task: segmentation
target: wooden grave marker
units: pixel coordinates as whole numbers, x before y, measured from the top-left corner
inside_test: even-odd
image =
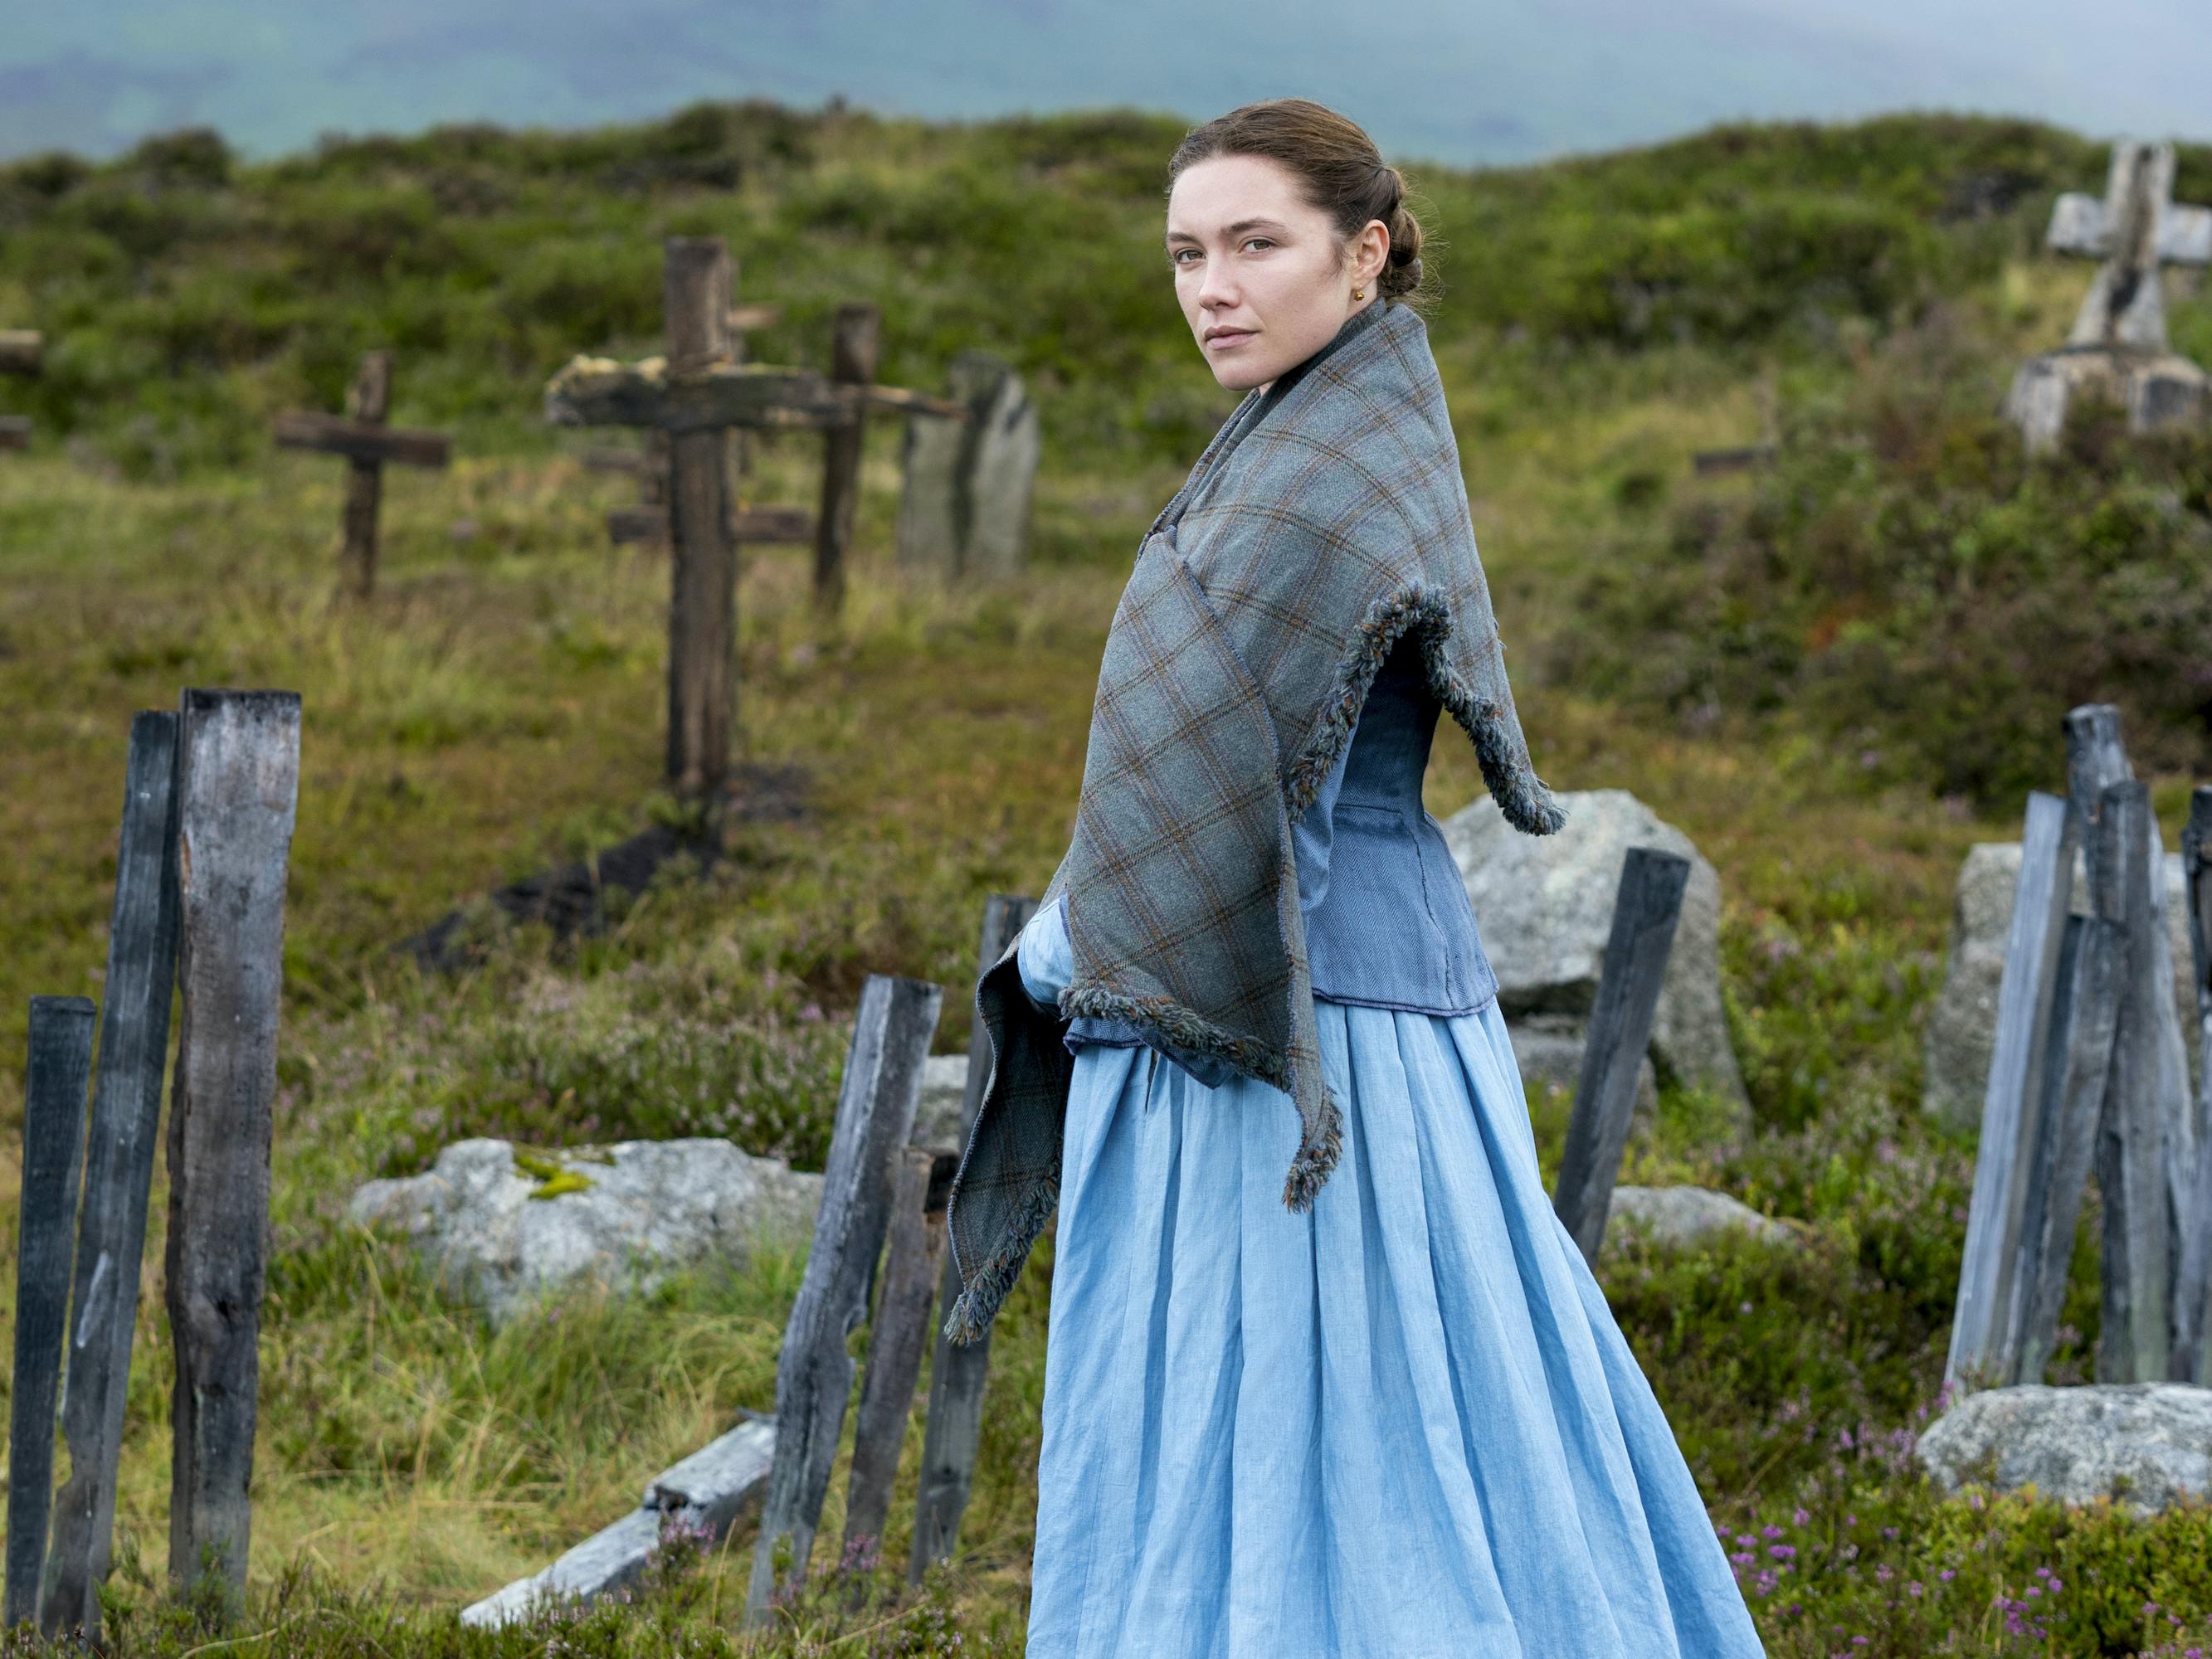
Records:
[[[2163,890],[2164,849],[2145,786],[2131,775],[2112,704],[2086,704],[2066,715],[2068,799],[2032,793],[2005,965],[1946,1382],[1986,1387],[2040,1382],[2053,1350],[2083,1191],[2093,1170],[2102,1200],[2102,1322],[2097,1371],[2100,1382],[2188,1380],[2203,1362],[2203,1276],[2212,1249],[2212,1181],[2203,1093],[2192,1100],[2177,1011]],[[2088,915],[2069,915],[2076,848],[2087,878]],[[2189,902],[2202,902],[2192,874]]]
[[[30,331],[0,330],[0,374],[34,375],[41,370],[43,355],[43,336]],[[27,448],[33,424],[27,416],[0,416],[0,451]]]
[[[872,974],[864,984],[845,1066],[820,1201],[802,1282],[786,1328],[777,1369],[775,1449],[748,1589],[746,1623],[756,1626],[769,1617],[772,1600],[802,1585],[842,1431],[854,1367],[846,1337],[867,1316],[869,1291],[887,1231],[900,1150],[909,1139],[923,1082],[924,1064],[942,1003],[942,988],[931,982]]]
[[[2045,245],[2049,251],[2102,261],[2063,348],[2031,359],[2016,372],[2004,405],[2031,452],[2046,452],[2058,442],[2069,403],[2086,390],[2123,404],[2132,432],[2202,421],[2212,414],[2212,376],[2169,348],[2160,278],[2162,266],[2212,264],[2212,208],[2173,203],[2171,193],[2176,158],[2173,144],[2123,142],[2114,147],[2104,198],[2068,191],[2056,201]]]
[[[1625,855],[1553,1200],[1555,1212],[1593,1268],[1595,1265],[1635,1103],[1638,1066],[1645,1054],[1690,871],[1688,859],[1656,848],[1634,846]]]
[[[57,1496],[40,1609],[40,1630],[49,1636],[78,1628],[96,1637],[100,1621],[97,1589],[110,1567],[118,1462],[161,1089],[167,1061],[179,923],[177,773],[179,719],[174,712],[147,711],[132,719],[115,888],[72,1273],[61,1425],[70,1459],[70,1475]]]
[[[180,1030],[168,1135],[170,1193],[166,1287],[175,1364],[172,1413],[174,1438],[170,1514],[170,1577],[182,1586],[210,1571],[236,1604],[245,1593],[250,1525],[248,1494],[258,1407],[258,1321],[264,1285],[286,877],[296,809],[301,708],[294,691],[185,691],[179,725]]]
[[[641,450],[597,448],[586,451],[581,462],[589,470],[618,472],[638,478],[640,500],[635,507],[611,509],[605,521],[611,541],[618,545],[632,544],[665,547],[668,538],[667,494],[670,460],[665,433],[648,428]],[[757,509],[738,507],[732,532],[738,541],[805,541],[812,536],[812,521],[799,509]],[[747,332],[780,322],[782,307],[774,304],[739,304],[732,307],[727,320],[732,362],[745,362]],[[742,478],[752,471],[750,447],[743,431],[732,431],[729,441],[736,472]]]
[[[53,1445],[69,1289],[70,1234],[75,1222],[95,1018],[94,1004],[82,997],[33,997],[29,1012],[10,1425],[4,1607],[0,1622],[9,1627],[36,1620],[52,1492]]]
[[[2176,1381],[2212,1383],[2212,785],[2192,789],[2189,817],[2181,841],[2188,932],[2191,948],[2196,1041],[2200,1058],[2198,1090],[2192,1108],[2197,1135],[2197,1165],[2184,1214],[2195,1219],[2180,1238],[2175,1272],[2173,1376]]]
[[[377,562],[382,466],[388,463],[443,469],[449,464],[451,447],[447,436],[431,431],[390,428],[386,423],[392,389],[392,355],[386,349],[365,353],[349,392],[345,416],[295,411],[279,414],[275,423],[275,441],[281,447],[339,455],[349,460],[349,473],[342,521],[341,582],[348,593],[364,599],[373,592]]]
[[[908,1570],[909,1584],[921,1584],[929,1564],[951,1556],[970,1492],[979,1443],[992,1333],[988,1326],[971,1343],[954,1344],[939,1322],[933,1340],[931,1379]],[[1030,896],[993,894],[985,902],[979,945],[977,978],[1003,956],[1036,911],[1036,900]],[[963,1151],[972,1135],[993,1065],[989,1031],[980,1018],[972,1024],[960,1128]],[[939,1305],[948,1310],[963,1289],[951,1248],[946,1249],[939,1295]]]
[[[1947,1382],[2009,1376],[2013,1350],[2008,1328],[2030,1186],[2039,1169],[2043,1074],[2047,1057],[2044,1037],[2064,940],[2076,829],[2065,799],[2036,791],[2029,798],[2022,844],[2022,858],[2008,937],[1960,1273],[1944,1375]]]
[[[544,416],[553,425],[639,427],[666,434],[671,454],[667,532],[672,550],[667,781],[678,793],[720,807],[728,770],[735,695],[735,544],[744,531],[763,528],[733,514],[725,434],[734,428],[842,428],[874,407],[905,411],[939,407],[942,401],[897,388],[834,380],[812,370],[740,362],[731,341],[732,263],[722,238],[671,237],[664,244],[665,355],[633,363],[579,355],[554,376],[545,389]]]

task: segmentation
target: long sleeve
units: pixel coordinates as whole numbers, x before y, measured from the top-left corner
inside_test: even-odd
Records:
[[[1072,951],[1065,921],[1066,895],[1061,894],[1049,906],[1034,914],[1022,929],[1018,949],[1018,967],[1024,991],[1039,1007],[1048,1013],[1057,1012],[1058,995],[1065,988],[1073,975]]]

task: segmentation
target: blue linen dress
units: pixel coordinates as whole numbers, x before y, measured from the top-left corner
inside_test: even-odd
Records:
[[[1305,1214],[1280,1200],[1299,1123],[1285,1094],[1106,1019],[1072,1021],[1066,1040],[1074,1054],[1056,1219],[1027,1654],[1033,1659],[1736,1659],[1764,1651],[1668,1424],[1541,1182],[1522,1087],[1465,888],[1419,791],[1438,712],[1408,646],[1377,674],[1347,750],[1293,833],[1323,1066],[1344,1115],[1341,1158]],[[1024,929],[1017,960],[1028,994],[1050,1006],[1073,970],[1062,896]]]

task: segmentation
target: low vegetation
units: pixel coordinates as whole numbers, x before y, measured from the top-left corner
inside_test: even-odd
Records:
[[[415,1170],[460,1135],[501,1133],[544,1152],[636,1135],[711,1133],[818,1168],[857,990],[872,971],[947,984],[939,1049],[965,1048],[976,912],[989,891],[1036,890],[1066,846],[1103,629],[1139,533],[1230,403],[1194,361],[1152,248],[1174,124],[1119,113],[950,126],[737,105],[586,135],[447,130],[248,167],[204,134],[162,138],[106,167],[46,156],[0,168],[0,324],[48,332],[51,372],[0,394],[40,424],[31,452],[0,458],[0,1051],[19,1053],[27,995],[99,990],[127,717],[190,684],[287,685],[304,696],[301,791],[289,905],[274,1255],[264,1334],[251,1624],[220,1635],[164,1595],[168,1410],[157,1196],[132,1385],[111,1618],[118,1652],[993,1655],[1020,1650],[1050,1282],[1050,1235],[1000,1318],[978,1485],[957,1565],[905,1589],[919,1413],[882,1561],[840,1561],[843,1467],[834,1480],[812,1591],[758,1639],[738,1629],[750,1533],[697,1560],[681,1539],[638,1604],[497,1635],[459,1633],[451,1613],[629,1508],[643,1480],[772,1396],[775,1350],[801,1262],[674,1279],[646,1299],[570,1299],[495,1330],[343,1212],[361,1179]],[[1643,151],[1506,172],[1415,168],[1443,283],[1431,323],[1537,767],[1557,788],[1627,787],[1690,835],[1722,873],[1724,994],[1758,1127],[1725,1138],[1711,1102],[1671,1089],[1623,1178],[1706,1182],[1809,1226],[1808,1243],[1611,1259],[1605,1288],[1677,1431],[1773,1655],[2182,1654],[2212,1634],[2212,1511],[2185,1507],[2157,1521],[1929,1489],[1908,1455],[1938,1396],[1972,1155],[1919,1115],[1919,1050],[1966,848],[2017,836],[2023,788],[2058,785],[2057,714],[2084,696],[2117,701],[2170,838],[2212,754],[2203,658],[2212,449],[2124,441],[2093,412],[2052,460],[2025,463],[1991,412],[2014,361],[2060,339],[2087,276],[2036,252],[2053,191],[2101,185],[2104,152],[2086,138],[2021,123],[1902,118],[1848,127],[1725,127]],[[1020,362],[1045,410],[1033,572],[1018,587],[937,592],[895,569],[896,431],[871,432],[851,604],[834,625],[811,617],[800,550],[751,549],[740,586],[740,723],[747,768],[800,769],[803,816],[748,817],[712,870],[673,869],[588,939],[485,924],[480,967],[427,978],[393,945],[466,898],[676,812],[659,791],[663,556],[606,545],[599,515],[628,496],[535,420],[538,387],[571,350],[651,349],[663,233],[727,234],[745,296],[786,306],[756,356],[818,362],[838,301],[884,307],[886,380],[933,387],[953,349],[986,344]],[[456,432],[451,472],[390,477],[381,590],[367,605],[335,597],[338,467],[268,447],[273,410],[336,404],[358,351],[398,349],[397,420]],[[752,500],[811,502],[814,446],[793,436],[756,444]],[[2054,1376],[2084,1376],[2095,1339],[2092,1209]],[[1440,817],[1480,793],[1472,752],[1444,732],[1426,787]],[[1693,449],[1776,439],[1771,471],[1694,481]],[[2212,358],[2212,306],[2179,281],[2168,295],[2177,339]],[[1565,1102],[1530,1103],[1547,1172],[1564,1138]],[[2176,193],[2212,193],[2212,150],[2191,149]],[[20,1073],[0,1067],[0,1122],[21,1121]]]

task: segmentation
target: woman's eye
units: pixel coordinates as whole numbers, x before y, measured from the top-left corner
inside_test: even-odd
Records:
[[[1262,237],[1248,238],[1243,245],[1248,247],[1256,242],[1268,246],[1273,246],[1272,239]]]

